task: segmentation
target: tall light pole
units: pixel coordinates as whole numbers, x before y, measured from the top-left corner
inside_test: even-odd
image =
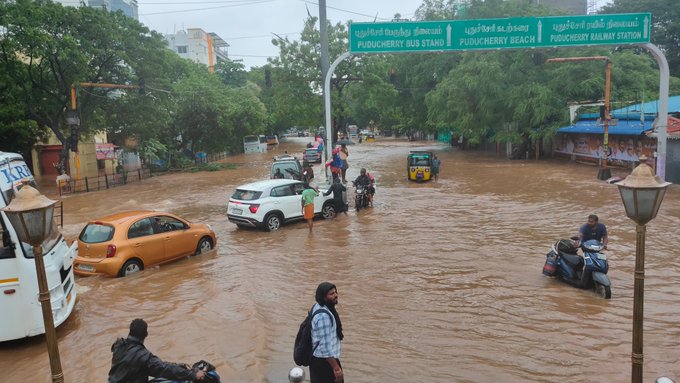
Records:
[[[7,216],[15,230],[20,241],[31,245],[33,250],[39,288],[39,298],[42,308],[45,335],[48,352],[53,383],[63,383],[64,381],[58,348],[58,344],[52,311],[48,284],[46,277],[43,256],[42,244],[52,231],[54,207],[56,201],[50,200],[25,182],[22,187],[16,193],[9,205],[1,209]]]
[[[319,0],[319,14],[320,50],[321,74],[322,84],[329,70],[329,48],[327,23],[326,0]],[[331,158],[331,151],[333,147],[334,137],[327,132],[333,132],[332,127],[326,126],[324,131],[326,132],[326,138],[324,143],[326,156],[324,160],[324,163]],[[325,100],[326,92],[330,92],[330,88],[322,87],[322,98],[324,98]],[[328,180],[328,168],[324,167],[327,182]],[[324,121],[333,121],[329,116],[325,116]],[[330,110],[324,108],[324,113],[330,113]]]
[[[583,61],[602,60],[606,61],[605,76],[605,96],[604,105],[603,128],[604,137],[603,142],[604,155],[598,168],[598,179],[605,180],[611,178],[611,169],[608,168],[607,163],[607,158],[609,154],[608,141],[608,131],[609,121],[611,117],[609,113],[610,111],[610,98],[611,76],[611,60],[605,56],[593,56],[591,57],[579,57],[557,58],[548,59],[546,62],[570,62]]]
[[[656,216],[665,194],[666,189],[671,183],[661,181],[660,177],[654,175],[652,169],[646,164],[647,157],[643,155],[640,158],[640,164],[622,181],[617,183],[627,216],[636,223],[636,245],[634,283],[632,354],[631,358],[632,362],[632,383],[642,383],[643,375],[643,328],[644,296],[644,265],[646,224]]]

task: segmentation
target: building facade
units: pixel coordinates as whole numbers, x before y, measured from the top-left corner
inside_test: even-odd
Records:
[[[185,31],[183,30],[165,36],[168,48],[177,53],[180,57],[194,61],[206,65],[212,74],[215,64],[219,61],[224,61],[228,60],[228,50],[229,44],[215,33],[208,33],[199,28],[190,28]]]
[[[128,17],[139,21],[138,14],[138,5],[137,0],[90,0],[86,2],[88,6],[94,8],[102,8],[114,12],[120,10]],[[81,2],[77,0],[53,0],[56,2],[60,3],[65,6],[72,6],[77,7],[81,5]]]

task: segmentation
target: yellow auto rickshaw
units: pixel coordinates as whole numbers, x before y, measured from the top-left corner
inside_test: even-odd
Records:
[[[422,182],[429,181],[432,177],[432,167],[433,153],[430,151],[411,151],[407,158],[407,165],[408,179],[417,182]]]
[[[368,133],[370,134],[366,134],[365,137],[364,141],[367,142],[373,142],[377,139],[375,139],[375,135],[372,133]]]

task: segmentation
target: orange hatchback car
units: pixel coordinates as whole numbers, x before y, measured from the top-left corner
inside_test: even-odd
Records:
[[[150,211],[131,211],[111,215],[88,223],[78,237],[78,254],[74,262],[74,272],[78,275],[91,275],[124,276],[140,271],[149,266],[160,264],[191,255],[196,255],[212,250],[216,243],[216,234],[207,224],[190,223],[175,215],[167,213]]]

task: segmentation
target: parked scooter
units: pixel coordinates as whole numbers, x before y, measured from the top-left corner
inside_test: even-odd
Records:
[[[220,377],[217,373],[214,366],[210,363],[203,360],[194,363],[192,367],[194,371],[198,370],[202,370],[206,373],[204,377],[200,382],[203,383],[220,383],[221,381]],[[192,383],[189,381],[180,381],[170,380],[162,378],[154,378],[149,381],[149,383]]]
[[[543,270],[543,274],[553,277],[554,276],[558,277],[567,283],[573,286],[585,289],[593,289],[597,294],[605,299],[611,299],[611,284],[607,275],[608,269],[607,257],[602,251],[605,246],[597,240],[590,240],[580,244],[580,248],[583,253],[583,257],[577,253],[579,248],[575,246],[574,240],[579,238],[572,238],[572,240],[560,240],[551,246],[551,251],[546,254],[546,261]]]
[[[357,212],[361,209],[369,206],[368,198],[368,194],[370,191],[370,186],[362,185],[357,185],[354,181],[352,182],[355,187],[355,205]]]

